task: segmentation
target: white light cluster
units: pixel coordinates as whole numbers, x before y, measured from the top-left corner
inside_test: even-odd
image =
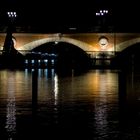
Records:
[[[107,14],[108,14],[108,10],[99,10],[99,12],[96,12],[96,16],[103,16]]]
[[[17,17],[17,16],[16,12],[7,12],[9,18],[10,17]]]

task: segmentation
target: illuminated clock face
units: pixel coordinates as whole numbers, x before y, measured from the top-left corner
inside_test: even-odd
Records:
[[[108,44],[108,39],[105,37],[101,37],[99,40],[99,44],[101,48],[102,49],[106,49],[106,48]]]

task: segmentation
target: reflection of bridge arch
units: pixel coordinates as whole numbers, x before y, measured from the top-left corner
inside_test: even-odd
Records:
[[[22,51],[22,50],[29,51],[41,45],[51,42],[57,42],[55,41],[60,42],[65,42],[76,46],[80,48],[84,51],[85,51],[93,50],[93,48],[90,44],[74,39],[66,37],[62,37],[56,36],[58,37],[51,37],[37,40],[24,45],[19,48],[18,47],[18,51],[22,53],[24,55],[27,53]]]
[[[136,39],[132,39],[121,43],[116,45],[116,51],[120,52],[131,46],[136,45],[134,44],[140,43],[140,38],[134,38]]]

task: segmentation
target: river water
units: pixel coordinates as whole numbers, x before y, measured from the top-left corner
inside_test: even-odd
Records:
[[[42,140],[52,140],[56,139],[67,140],[111,140],[135,140],[140,139],[140,74],[132,72],[124,73],[119,70],[90,70],[84,73],[76,74],[73,70],[70,75],[64,76],[55,73],[54,69],[40,69],[36,70],[32,69],[18,70],[9,70],[5,69],[0,71],[0,140],[29,140],[33,139]]]

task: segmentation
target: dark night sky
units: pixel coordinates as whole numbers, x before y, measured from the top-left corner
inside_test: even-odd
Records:
[[[86,28],[94,26],[96,22],[96,18],[95,13],[96,13],[98,9],[108,9],[109,11],[109,18],[110,18],[108,23],[114,25],[121,30],[122,30],[127,27],[127,30],[137,30],[133,28],[136,28],[140,23],[139,19],[140,15],[139,8],[137,7],[137,3],[133,1],[133,3],[128,1],[124,2],[122,1],[124,0],[115,0],[117,1],[109,0],[80,0],[82,1],[76,0],[67,0],[63,1],[57,0],[49,0],[51,1],[45,0],[4,0],[3,4],[1,6],[0,4],[1,19],[3,19],[0,24],[5,24],[6,20],[7,19],[3,17],[7,10],[8,11],[17,11],[18,16],[17,20],[17,24],[21,26],[30,26],[38,28],[50,29],[61,28],[59,29],[70,27],[77,27]]]

